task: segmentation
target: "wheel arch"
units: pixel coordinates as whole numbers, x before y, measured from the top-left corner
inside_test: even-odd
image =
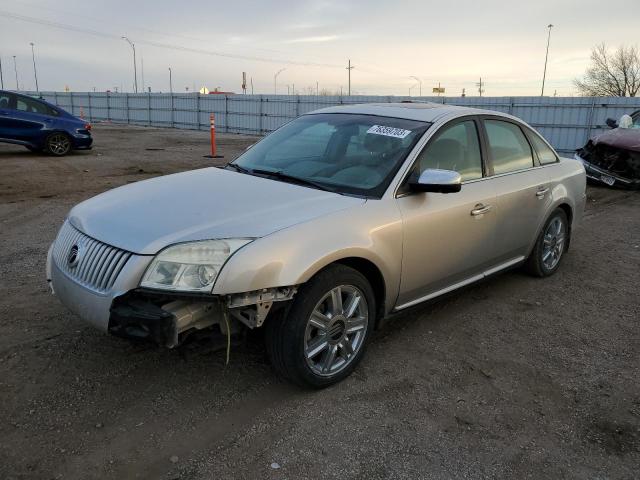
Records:
[[[568,223],[567,227],[568,229],[568,233],[566,242],[565,251],[569,251],[571,241],[571,237],[573,220],[573,210],[571,206],[565,201],[557,205],[552,211],[552,212],[559,208],[559,209],[563,210],[567,218]]]
[[[338,264],[344,265],[354,269],[363,275],[369,282],[374,292],[376,303],[376,328],[385,314],[386,299],[385,298],[387,289],[384,277],[381,271],[375,263],[365,258],[352,256],[343,258],[335,261],[323,268],[326,268],[331,265]]]

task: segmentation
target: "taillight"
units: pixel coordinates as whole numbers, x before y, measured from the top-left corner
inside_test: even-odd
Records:
[[[91,124],[85,124],[84,129],[87,130],[91,130],[92,126],[91,128]]]

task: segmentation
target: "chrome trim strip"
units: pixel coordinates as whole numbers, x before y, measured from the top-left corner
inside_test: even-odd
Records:
[[[429,300],[470,284],[480,280],[500,271],[522,262],[526,258],[523,256],[519,256],[490,269],[480,274],[468,278],[437,291],[417,299],[395,307],[394,311],[401,310]]]

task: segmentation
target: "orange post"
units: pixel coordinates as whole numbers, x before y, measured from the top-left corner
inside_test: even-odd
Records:
[[[212,112],[210,115],[210,123],[211,151],[211,155],[212,157],[216,157],[216,152],[215,131],[215,116]]]
[[[212,112],[210,115],[210,135],[211,151],[210,155],[204,155],[205,158],[223,158],[223,156],[216,154],[216,150],[215,129],[215,116]]]
[[[81,119],[84,119],[84,113],[82,105],[80,108],[80,115],[79,115]]]

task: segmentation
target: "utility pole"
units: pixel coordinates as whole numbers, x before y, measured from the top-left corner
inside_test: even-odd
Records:
[[[553,28],[553,24],[549,24],[547,28],[548,28],[548,38],[546,50],[544,69],[543,77],[542,82],[541,96],[545,95],[544,94],[544,90],[546,77],[547,64],[550,41],[551,28],[552,29]]]
[[[172,84],[172,71],[171,67],[168,67],[169,75],[169,81],[170,93],[174,92],[173,91]]]
[[[34,43],[32,42],[30,42],[31,47],[32,51],[32,56],[34,72],[35,81],[36,89],[37,93],[39,93],[39,89],[38,82],[36,66],[35,59],[34,47]]]
[[[422,82],[418,77],[414,76],[410,76],[410,78],[415,79],[419,84],[419,96],[422,96]]]
[[[16,86],[16,91],[19,91],[18,75],[17,70],[16,56],[14,54],[13,57],[14,67]]]
[[[348,65],[346,68],[348,71],[348,96],[352,95],[351,94],[351,71],[354,67],[351,64],[350,58],[348,61]]]
[[[253,83],[252,77],[250,77],[250,78],[251,94],[253,95],[254,94]]]
[[[485,85],[482,79],[482,77],[480,77],[479,82],[475,84],[478,88],[479,96],[482,97],[482,95],[484,92],[485,91],[483,87]]]
[[[2,65],[1,56],[0,59],[0,89],[4,89],[4,85],[2,69]]]
[[[320,82],[316,81],[316,96],[319,96],[319,83]]]
[[[274,95],[277,94],[277,78],[280,74],[281,73],[287,69],[285,68],[283,68],[281,69],[275,73],[274,78]]]
[[[128,37],[124,36],[121,38],[128,42],[131,47],[132,47],[133,53],[134,78],[134,85],[135,93],[138,93],[137,76],[137,69],[136,54],[135,45]]]

